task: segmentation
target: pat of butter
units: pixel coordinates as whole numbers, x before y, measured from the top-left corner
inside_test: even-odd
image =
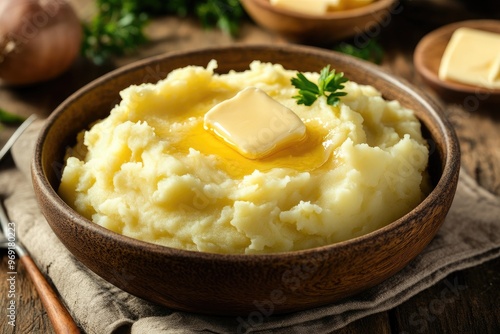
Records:
[[[330,1],[329,5],[328,6],[328,10],[331,10],[336,11],[341,10],[352,9],[362,7],[372,3],[375,0],[338,0],[334,1]]]
[[[447,46],[442,58],[439,70],[439,78],[442,80],[449,80],[482,87],[491,88],[500,88],[500,34],[462,27],[456,30],[453,34]]]
[[[310,0],[306,1],[292,0],[270,0],[271,5],[285,9],[301,13],[315,15],[322,15],[326,13],[328,8],[330,5],[337,6],[341,0]]]
[[[249,87],[241,91],[232,98],[219,103],[207,112],[204,117],[204,127],[222,139],[240,154],[250,159],[263,158],[304,139],[306,134],[306,127],[299,117],[291,110],[278,102],[261,90],[254,87]]]
[[[490,70],[489,74],[488,79],[490,82],[500,82],[500,53],[499,53],[493,65]]]
[[[356,8],[360,7],[365,6],[373,2],[375,0],[310,0],[306,1],[300,0],[271,0],[270,3],[274,6],[293,11],[300,13],[315,15],[321,15],[325,14],[329,11],[336,11]]]

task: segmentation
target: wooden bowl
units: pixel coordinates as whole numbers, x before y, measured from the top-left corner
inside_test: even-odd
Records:
[[[250,17],[259,25],[267,30],[275,32],[289,41],[311,45],[325,45],[352,37],[356,35],[365,35],[363,41],[377,36],[383,28],[390,24],[391,15],[398,13],[400,9],[394,6],[396,0],[379,0],[367,6],[342,11],[330,12],[324,15],[309,15],[272,6],[269,0],[239,0]]]
[[[433,31],[425,36],[418,44],[414,53],[414,62],[416,70],[428,85],[444,98],[462,102],[465,108],[473,111],[480,103],[496,104],[500,103],[500,89],[490,89],[461,83],[452,81],[441,80],[438,75],[442,57],[449,42],[455,30],[461,27],[465,27],[487,31],[496,33],[500,33],[500,21],[496,20],[470,20],[450,24]]]
[[[448,120],[442,118],[439,106],[420,91],[376,66],[339,53],[303,46],[262,46],[257,45],[207,49],[166,54],[135,63],[112,72],[88,84],[62,103],[48,119],[36,144],[32,169],[34,189],[42,211],[54,232],[74,256],[99,276],[134,295],[176,309],[209,314],[230,315],[247,315],[258,310],[256,304],[265,303],[271,305],[273,314],[302,310],[334,302],[380,283],[400,270],[422,251],[435,235],[450,208],[457,184],[460,161],[457,139]],[[117,234],[89,221],[70,208],[57,194],[65,150],[75,143],[76,134],[93,122],[107,116],[112,108],[119,100],[119,91],[130,85],[156,81],[174,69],[190,65],[206,66],[211,59],[216,59],[219,65],[218,72],[224,73],[232,69],[240,71],[246,69],[252,60],[280,63],[286,68],[304,71],[317,71],[329,64],[355,82],[376,86],[388,100],[397,99],[405,106],[413,109],[423,124],[424,133],[432,149],[429,170],[435,187],[427,198],[408,214],[385,227],[361,237],[331,245],[300,251],[262,255],[224,255],[174,249],[144,242]]]

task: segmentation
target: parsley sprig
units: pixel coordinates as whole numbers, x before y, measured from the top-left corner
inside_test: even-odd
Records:
[[[318,97],[323,96],[327,97],[327,104],[334,106],[338,104],[340,100],[339,97],[347,95],[346,92],[341,91],[344,87],[344,83],[348,81],[348,79],[344,77],[344,73],[335,73],[335,69],[330,70],[330,65],[328,65],[322,69],[318,80],[318,84],[316,84],[307,79],[303,73],[297,73],[297,77],[292,78],[291,81],[292,85],[299,89],[298,95],[292,97],[297,100],[297,104],[303,104],[307,106],[311,105],[316,101]]]

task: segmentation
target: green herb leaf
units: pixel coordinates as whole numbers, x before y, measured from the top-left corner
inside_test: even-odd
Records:
[[[195,12],[196,16],[198,17],[205,28],[216,27],[228,33],[232,36],[236,36],[238,33],[240,19],[244,16],[244,12],[238,0],[206,0],[204,1],[196,1]]]
[[[384,53],[382,46],[374,39],[370,39],[365,45],[359,47],[343,42],[335,47],[334,50],[365,60],[378,64],[380,64],[382,61]]]
[[[310,91],[316,94],[321,94],[317,85],[306,78],[301,72],[297,73],[297,78],[292,78],[291,81],[294,86],[299,89],[302,90]]]
[[[95,0],[98,11],[91,21],[83,24],[84,36],[82,44],[82,54],[98,65],[107,62],[114,56],[118,56],[136,51],[138,47],[148,41],[143,32],[151,17],[161,15],[176,15],[182,17],[190,15],[197,17],[204,27],[217,27],[232,36],[236,36],[239,29],[240,22],[245,15],[243,8],[238,0],[171,0],[167,1],[155,0]]]
[[[291,81],[292,85],[298,89],[298,95],[292,96],[297,100],[297,104],[303,104],[307,106],[311,105],[316,101],[318,97],[323,96],[327,97],[327,104],[335,106],[339,103],[340,99],[339,97],[347,95],[347,92],[338,91],[344,88],[344,83],[349,80],[343,76],[343,73],[335,73],[334,69],[330,71],[330,66],[328,65],[321,70],[318,80],[318,85],[312,82],[301,73],[297,73],[297,77],[292,78]]]
[[[138,46],[147,40],[143,32],[143,30],[148,21],[147,15],[139,10],[138,4],[137,0],[97,0],[98,14],[88,23],[83,25],[84,36],[82,44],[82,52],[84,56],[91,60],[96,64],[100,65],[106,62],[113,56],[118,56],[135,51]]]
[[[0,108],[0,122],[7,124],[17,124],[22,123],[25,119],[24,117],[14,114],[8,112]]]

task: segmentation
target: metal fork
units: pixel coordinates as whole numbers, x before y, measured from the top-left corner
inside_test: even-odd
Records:
[[[30,116],[25,120],[23,122],[16,130],[9,139],[6,143],[0,150],[0,162],[4,156],[8,153],[10,149],[19,137],[26,129],[36,118],[36,114],[33,114]]]
[[[27,251],[17,238],[16,233],[15,224],[8,217],[2,201],[0,204],[0,247],[15,251],[19,260],[24,266],[34,285],[56,333],[80,333],[80,330],[64,305],[58,297],[56,293],[45,277],[40,271]],[[0,151],[0,162],[7,153],[19,137],[36,117],[32,115],[21,124]],[[9,271],[17,274],[14,270],[14,266],[9,263]]]

